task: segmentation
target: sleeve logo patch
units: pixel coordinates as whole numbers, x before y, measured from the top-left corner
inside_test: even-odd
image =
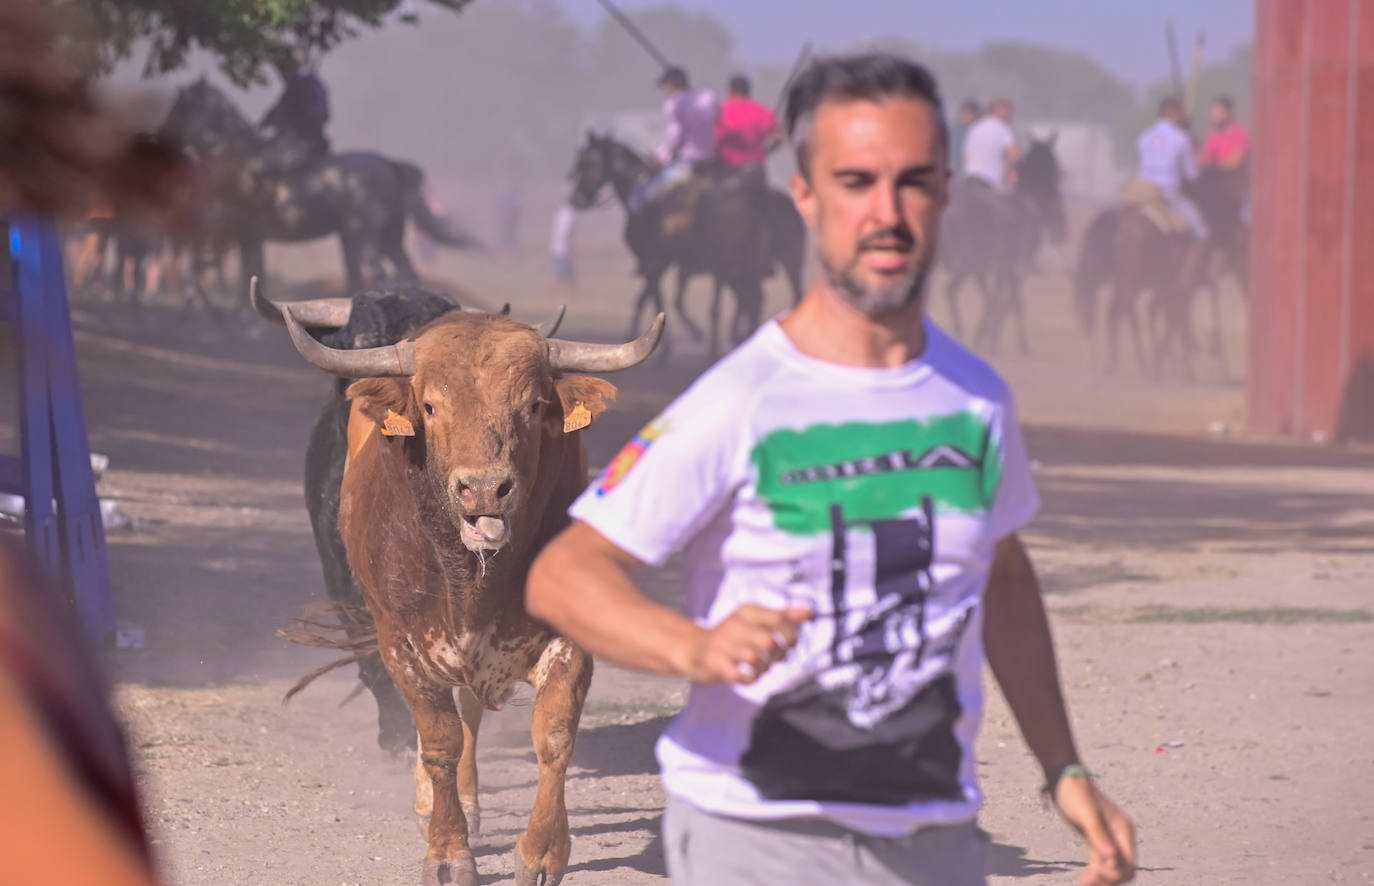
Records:
[[[603,471],[597,487],[597,495],[602,496],[613,490],[639,461],[652,443],[662,435],[667,429],[663,423],[655,422],[642,429],[611,461]]]

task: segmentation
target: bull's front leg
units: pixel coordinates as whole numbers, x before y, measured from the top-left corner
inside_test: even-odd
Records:
[[[468,828],[469,840],[480,835],[480,809],[476,760],[477,738],[484,707],[470,690],[463,688],[458,690],[463,733],[463,750],[459,762],[457,780],[460,802]],[[430,777],[423,761],[423,742],[417,737],[417,751],[415,769],[416,798],[414,808],[421,834],[428,840],[430,822],[433,811],[433,792]]]
[[[539,767],[537,794],[527,828],[517,840],[514,863],[517,886],[557,886],[564,876],[570,855],[570,838],[565,798],[565,775],[573,752],[579,719],[592,676],[592,659],[566,639],[557,638],[546,647],[527,678],[536,690],[531,732]]]
[[[432,683],[405,670],[396,656],[384,655],[383,658],[410,710],[417,729],[420,763],[428,777],[432,808],[428,831],[428,848],[422,868],[421,886],[439,886],[451,883],[460,886],[478,886],[477,868],[469,842],[467,823],[460,803],[457,778],[464,747],[463,728],[451,687]],[[417,810],[424,794],[417,778]]]

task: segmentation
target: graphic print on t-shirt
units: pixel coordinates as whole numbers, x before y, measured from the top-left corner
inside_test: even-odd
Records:
[[[966,607],[937,643],[928,634],[938,513],[981,513],[990,507],[1002,469],[986,420],[971,412],[958,412],[921,421],[827,425],[777,431],[760,440],[752,453],[759,495],[773,513],[776,528],[795,535],[828,535],[831,539],[829,608],[821,606],[817,616],[835,620],[829,665],[814,679],[770,699],[754,718],[749,745],[740,759],[742,772],[765,798],[822,800],[901,805],[924,800],[962,798],[959,776],[961,750],[953,729],[961,713],[955,679],[947,661],[974,613]],[[859,533],[871,537],[873,583],[859,604],[851,602],[850,548]],[[933,671],[922,664],[943,657],[947,663]]]

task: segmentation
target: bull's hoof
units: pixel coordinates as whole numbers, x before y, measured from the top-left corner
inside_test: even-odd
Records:
[[[544,869],[534,870],[527,866],[522,859],[518,847],[513,851],[514,861],[514,876],[517,886],[558,886],[563,877],[561,872],[555,875],[551,875]]]
[[[478,886],[478,877],[475,861],[470,855],[454,859],[442,860],[425,860],[423,864],[421,886]]]

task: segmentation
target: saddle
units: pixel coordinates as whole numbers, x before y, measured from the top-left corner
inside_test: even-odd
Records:
[[[667,237],[675,237],[687,233],[693,226],[698,205],[701,199],[722,181],[723,172],[716,164],[700,163],[694,166],[692,175],[663,194],[658,202],[661,232]]]
[[[1138,178],[1131,180],[1118,199],[1119,206],[1137,209],[1164,234],[1176,234],[1185,233],[1190,230],[1187,219],[1169,204],[1162,189],[1152,182]]]

